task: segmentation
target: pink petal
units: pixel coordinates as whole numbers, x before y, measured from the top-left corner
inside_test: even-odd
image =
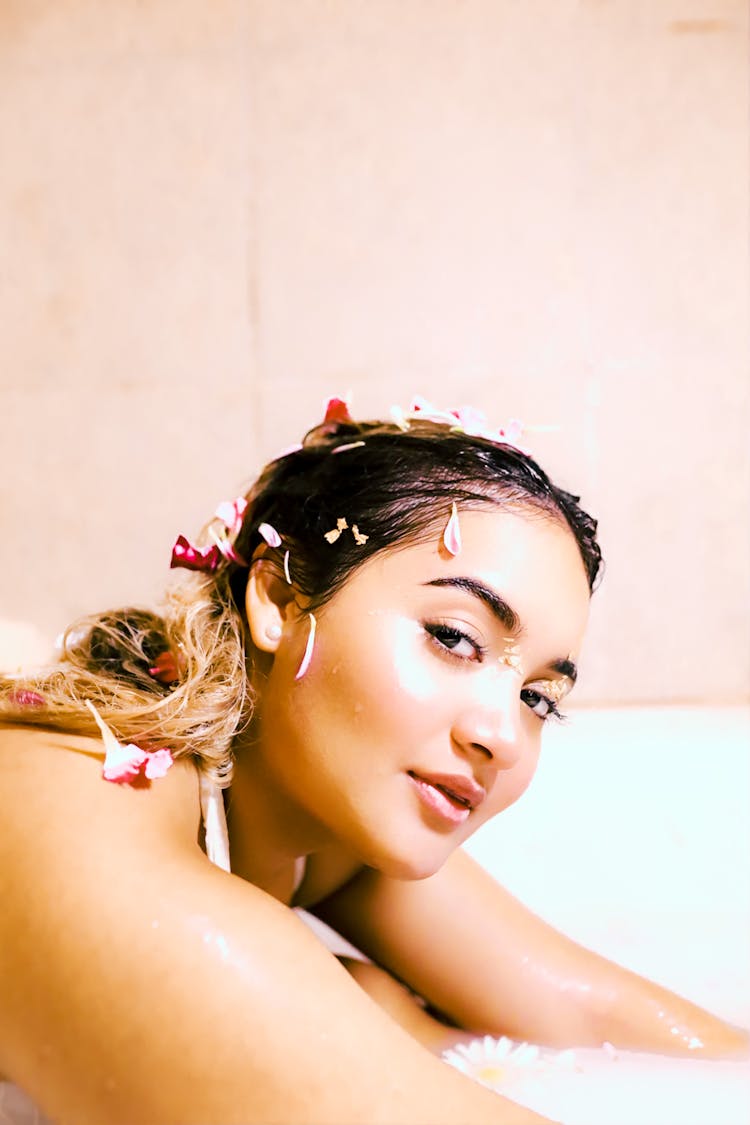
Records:
[[[347,402],[340,398],[334,397],[329,399],[326,405],[324,420],[322,425],[343,424],[353,423],[353,420],[350,414]]]
[[[180,677],[179,659],[172,651],[168,650],[159,654],[156,658],[153,666],[148,669],[150,677],[164,684],[170,684],[179,681]]]
[[[45,706],[45,700],[43,696],[38,693],[28,689],[18,689],[10,693],[7,698],[11,704],[18,706],[36,707]]]
[[[219,559],[219,550],[215,544],[203,548],[192,545],[184,536],[179,535],[173,548],[170,566],[172,568],[183,568],[196,571],[212,571],[216,569]]]
[[[414,396],[410,406],[410,413],[421,417],[427,420],[439,423],[453,424],[456,419],[455,413],[440,410],[427,400],[420,396]]]
[[[443,533],[442,541],[445,548],[451,555],[455,556],[459,554],[462,546],[459,519],[455,501],[452,505],[451,515]]]
[[[529,449],[522,444],[523,425],[519,420],[515,419],[509,422],[506,426],[501,428],[497,436],[493,437],[493,440],[510,446],[527,455],[531,454]]]
[[[351,443],[345,444],[337,447],[332,450],[333,454],[339,453],[366,445],[364,441],[357,441]]]
[[[172,766],[174,760],[171,751],[165,747],[151,753],[147,754],[145,764],[145,776],[150,780],[163,777]]]
[[[236,552],[232,543],[229,538],[224,535],[219,534],[214,527],[209,526],[208,533],[213,539],[216,547],[222,556],[228,560],[243,565],[247,565],[242,557]]]
[[[105,780],[120,783],[126,783],[132,781],[140,772],[148,756],[146,752],[133,744],[122,745],[117,743],[116,747],[108,748],[103,765],[103,776]]]
[[[393,405],[390,409],[390,413],[393,421],[398,428],[404,432],[408,432],[409,428],[409,423],[405,416],[404,409],[397,405]]]
[[[268,523],[263,522],[259,526],[258,531],[262,537],[270,547],[275,548],[280,546],[282,542],[281,537],[274,527]]]
[[[309,666],[313,652],[316,628],[316,619],[313,613],[309,613],[310,623],[308,638],[304,654],[298,670],[295,676],[295,680],[301,679],[305,674]]]
[[[239,533],[242,527],[242,521],[244,513],[247,507],[247,502],[244,497],[240,497],[232,501],[227,501],[220,504],[216,509],[215,516],[225,524],[228,536],[233,538]]]
[[[133,781],[138,775],[148,756],[144,750],[132,744],[124,745],[120,744],[112,731],[99,714],[96,708],[90,700],[86,700],[86,705],[91,712],[100,730],[105,749],[105,758],[103,766],[103,778],[116,783],[125,783]]]
[[[487,436],[488,432],[488,427],[485,415],[477,409],[471,406],[463,406],[454,412],[459,421],[460,426],[466,434],[472,436]]]

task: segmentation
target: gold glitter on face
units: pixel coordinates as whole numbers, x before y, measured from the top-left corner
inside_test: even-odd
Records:
[[[572,685],[570,678],[565,677],[561,679],[535,681],[531,686],[553,702],[557,704],[566,696],[571,689]]]
[[[507,667],[516,674],[521,675],[521,664],[520,645],[511,637],[505,637],[506,646],[502,656],[498,658],[500,663]]]

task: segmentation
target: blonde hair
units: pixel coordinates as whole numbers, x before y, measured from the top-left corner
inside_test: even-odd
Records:
[[[245,661],[244,625],[232,599],[227,573],[186,575],[167,593],[161,614],[139,609],[123,609],[82,618],[70,626],[63,635],[58,663],[17,677],[0,676],[0,720],[96,737],[100,735],[86,701],[92,702],[120,741],[152,749],[168,746],[175,758],[192,757],[205,775],[224,788],[231,780],[233,738],[247,724],[252,712],[252,697]],[[165,685],[149,671],[159,653],[170,653],[179,669],[179,681]]]

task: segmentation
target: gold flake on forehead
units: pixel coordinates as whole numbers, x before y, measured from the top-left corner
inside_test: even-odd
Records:
[[[503,637],[506,644],[503,654],[499,659],[499,663],[503,664],[516,674],[521,675],[521,657],[520,644],[511,637]]]
[[[348,524],[345,517],[338,517],[336,528],[335,528],[328,532],[324,533],[324,538],[331,544],[335,543],[341,535],[342,531],[348,528]]]

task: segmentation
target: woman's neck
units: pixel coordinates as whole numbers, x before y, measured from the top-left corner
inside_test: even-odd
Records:
[[[266,769],[263,755],[249,730],[235,746],[235,765],[231,788],[227,791],[226,803],[232,871],[283,902],[290,903],[298,881],[299,868],[298,861],[330,843],[328,835],[319,823],[313,820],[281,791]]]

